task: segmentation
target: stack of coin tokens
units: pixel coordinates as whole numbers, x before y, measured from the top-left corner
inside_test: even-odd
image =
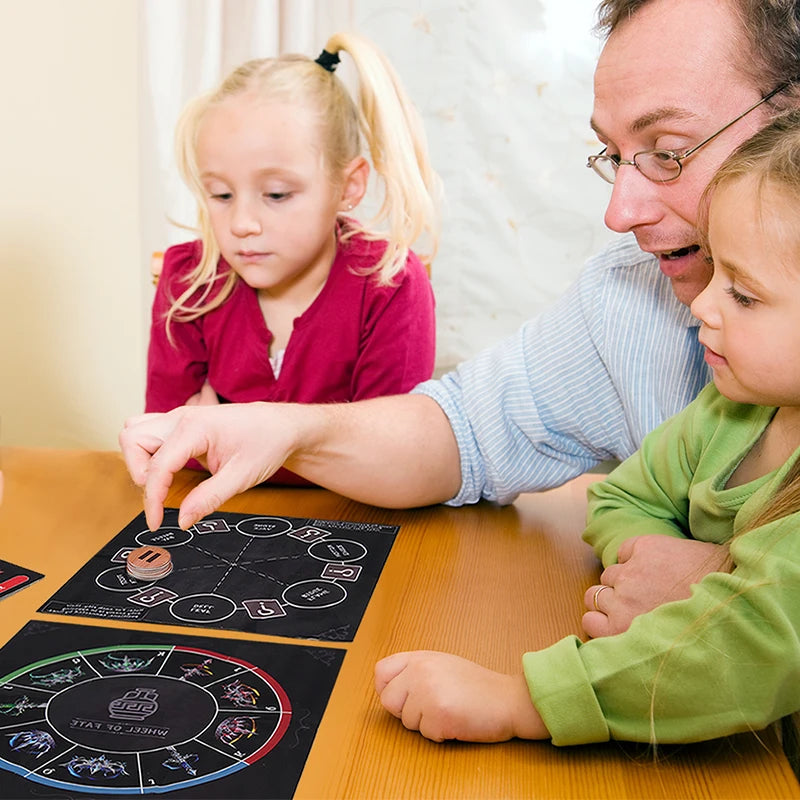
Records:
[[[132,550],[127,557],[127,573],[132,577],[138,580],[148,582],[154,581],[169,575],[173,568],[172,559],[168,550],[157,546],[144,546]]]

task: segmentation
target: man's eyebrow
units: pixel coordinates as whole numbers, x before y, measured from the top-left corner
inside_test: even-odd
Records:
[[[665,106],[653,110],[644,114],[637,118],[630,124],[629,129],[630,133],[639,133],[658,123],[666,121],[682,121],[696,119],[697,115],[685,109],[672,106]],[[603,133],[592,118],[589,122],[593,130],[598,133]]]

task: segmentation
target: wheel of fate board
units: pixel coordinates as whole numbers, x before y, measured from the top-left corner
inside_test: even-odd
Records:
[[[0,678],[0,766],[39,783],[83,793],[126,794],[160,793],[216,780],[255,763],[276,746],[288,728],[292,711],[286,692],[269,674],[249,663],[211,651],[182,646],[139,644],[96,648],[64,654],[33,663]]]

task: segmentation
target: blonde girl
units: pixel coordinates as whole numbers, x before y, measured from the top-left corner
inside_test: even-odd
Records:
[[[434,299],[425,263],[410,249],[419,238],[426,239],[428,265],[436,249],[438,237],[438,180],[430,165],[421,121],[387,59],[367,40],[354,34],[333,35],[316,61],[296,54],[248,62],[237,69],[214,91],[191,102],[181,115],[176,134],[177,158],[182,177],[197,198],[199,239],[168,249],[154,300],[148,360],[146,411],[164,411],[188,403],[245,402],[342,402],[407,391],[433,374],[435,338]],[[369,224],[362,224],[351,213],[366,195],[372,161],[383,202]],[[353,60],[358,81],[357,104],[334,71],[343,52]]]
[[[589,521],[584,536],[607,566],[599,584],[587,590],[588,615],[602,616],[615,592],[617,550],[631,536],[657,534],[729,545],[733,569],[709,574],[692,586],[691,595],[636,617],[627,632],[583,642],[573,635],[543,650],[524,654],[519,675],[502,675],[455,656],[429,652],[397,653],[376,666],[376,686],[384,707],[427,737],[496,741],[518,736],[567,745],[619,739],[649,742],[692,742],[760,729],[800,708],[800,293],[800,111],[776,119],[730,156],[707,189],[707,240],[714,273],[709,285],[691,304],[713,380],[691,405],[646,437],[640,450],[590,490]]]

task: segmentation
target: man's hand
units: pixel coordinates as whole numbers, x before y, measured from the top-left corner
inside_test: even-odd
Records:
[[[459,448],[446,415],[435,401],[424,395],[405,394],[347,403],[263,403],[183,406],[164,414],[146,414],[128,419],[120,436],[120,445],[133,481],[145,488],[145,510],[149,526],[154,530],[163,519],[163,506],[174,474],[193,457],[202,460],[213,475],[194,489],[181,504],[179,524],[186,528],[234,495],[269,478],[281,465],[314,483],[363,503],[394,508],[405,508],[441,502],[455,495],[461,483]]]
[[[670,601],[686,599],[690,596],[690,587],[709,573],[730,570],[731,566],[728,547],[710,543],[661,535],[647,535],[631,538],[623,542],[618,551],[618,563],[608,566],[600,576],[600,584],[591,586],[585,593],[584,600],[588,612],[584,614],[582,622],[584,630],[591,637],[608,636],[626,631],[635,617]]]
[[[203,459],[212,475],[189,493],[180,506],[179,525],[185,529],[216,509],[227,499],[265,480],[281,466],[293,449],[288,414],[278,417],[267,403],[250,403],[209,406],[184,406],[163,414],[145,414],[128,419],[118,439],[131,476],[136,484],[144,487],[144,506],[148,525],[152,531],[159,527],[163,518],[163,506],[174,475],[191,458]]]
[[[375,686],[383,706],[411,730],[418,730],[424,737],[437,741],[452,739],[481,742],[500,742],[516,737],[532,739],[549,738],[549,734],[532,703],[525,679],[521,674],[513,676],[492,671],[458,656],[430,651],[414,651],[394,654],[378,662],[375,669]]]

